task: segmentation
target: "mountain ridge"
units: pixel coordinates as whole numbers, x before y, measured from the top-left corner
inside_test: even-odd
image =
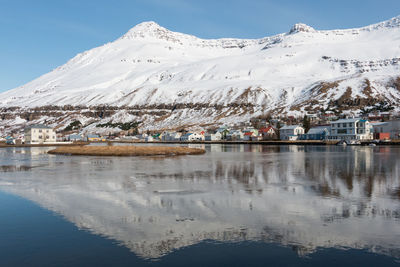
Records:
[[[374,109],[376,105],[383,102],[399,111],[400,87],[397,83],[400,67],[400,16],[386,21],[360,28],[340,30],[317,30],[305,24],[295,24],[288,32],[259,39],[237,39],[233,38],[211,39],[201,39],[191,35],[171,31],[153,22],[145,22],[137,25],[114,41],[79,54],[65,64],[25,85],[0,94],[0,107],[18,107],[26,110],[47,106],[85,106],[89,107],[109,106],[122,109],[127,107],[150,111],[142,116],[126,116],[132,119],[143,120],[145,127],[166,127],[171,124],[178,125],[215,124],[238,122],[267,113],[299,116],[308,112],[334,111],[356,113],[364,109]],[[167,115],[151,117],[154,107],[171,107],[175,106],[188,107]],[[117,118],[109,116],[108,120],[119,120],[122,115]],[[342,106],[345,95],[347,105]]]

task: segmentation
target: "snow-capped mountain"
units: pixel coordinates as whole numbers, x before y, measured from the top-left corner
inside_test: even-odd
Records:
[[[296,24],[286,33],[260,39],[227,39],[205,40],[189,35],[170,31],[153,22],[146,22],[139,24],[115,41],[79,54],[64,65],[23,86],[0,94],[0,107],[18,107],[25,110],[46,106],[80,106],[79,110],[91,109],[105,106],[113,108],[107,120],[143,120],[145,124],[160,127],[242,121],[269,112],[299,115],[307,111],[314,111],[323,109],[358,110],[365,107],[371,107],[380,102],[384,102],[398,109],[400,97],[400,16],[384,22],[356,29],[320,31],[304,24]]]

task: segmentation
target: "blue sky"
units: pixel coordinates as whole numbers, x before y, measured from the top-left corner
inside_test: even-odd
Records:
[[[300,22],[308,24],[317,29],[347,28],[364,26],[400,15],[400,0],[338,0],[334,1],[322,0],[183,0],[0,0],[0,92],[20,86],[61,65],[78,53],[117,39],[135,25],[141,22],[152,20],[171,30],[192,34],[204,38],[236,37],[241,38],[258,38],[288,31],[293,24]]]

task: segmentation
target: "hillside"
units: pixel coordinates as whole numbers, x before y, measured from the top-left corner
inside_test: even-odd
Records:
[[[95,121],[116,122],[143,121],[142,128],[166,128],[204,124],[219,124],[246,121],[250,118],[268,113],[300,115],[306,112],[329,110],[348,112],[357,112],[361,109],[372,108],[380,102],[399,110],[400,96],[400,16],[384,22],[356,29],[320,31],[303,24],[296,24],[286,33],[260,39],[228,39],[206,40],[189,35],[170,31],[153,22],[146,22],[139,24],[115,41],[79,54],[65,64],[27,84],[0,94],[0,107],[2,114],[0,125],[12,124],[21,125],[28,121],[47,122],[54,126],[65,127],[72,121],[78,119],[83,123],[90,123]]]

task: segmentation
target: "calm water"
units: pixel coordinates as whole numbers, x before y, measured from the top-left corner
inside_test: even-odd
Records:
[[[0,148],[0,266],[307,266],[400,266],[400,147],[327,147],[223,145],[208,145],[206,155],[165,158],[74,157],[47,155],[47,148]]]

